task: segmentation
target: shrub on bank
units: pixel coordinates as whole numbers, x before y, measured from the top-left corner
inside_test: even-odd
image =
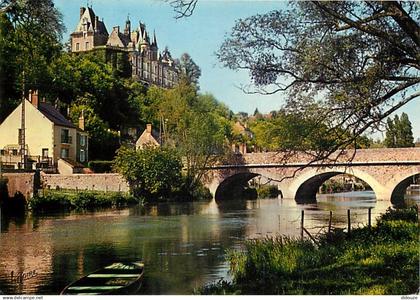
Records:
[[[109,192],[85,191],[80,192],[70,191],[47,191],[41,196],[36,196],[29,201],[29,206],[32,210],[37,211],[62,210],[79,209],[92,209],[99,208],[122,207],[140,203],[140,201],[131,195],[119,192]]]
[[[279,191],[277,186],[273,185],[263,185],[258,188],[257,189],[258,198],[264,199],[265,198],[274,198],[278,196],[279,195]]]
[[[243,251],[232,251],[228,253],[233,282],[229,284],[225,282],[203,288],[199,293],[222,294],[229,293],[252,294],[286,294],[290,295],[303,294],[333,294],[337,295],[350,294],[372,294],[389,295],[412,294],[417,290],[419,281],[418,246],[418,238],[419,234],[418,219],[413,218],[417,213],[417,208],[400,210],[390,210],[380,217],[376,226],[371,228],[366,227],[353,230],[350,235],[344,234],[342,230],[337,230],[332,233],[319,236],[317,246],[308,240],[303,240],[281,237],[258,240],[250,240],[245,243]]]
[[[114,161],[91,161],[88,163],[88,167],[95,173],[108,173],[112,172],[113,162]]]

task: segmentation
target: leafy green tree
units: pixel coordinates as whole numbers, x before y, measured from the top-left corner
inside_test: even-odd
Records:
[[[78,124],[79,117],[83,114],[85,119],[85,131],[89,133],[89,160],[110,160],[114,157],[117,150],[120,146],[120,137],[118,132],[109,128],[109,127],[98,115],[93,108],[85,104],[77,104],[84,101],[81,99],[77,99],[80,101],[75,101],[70,108],[70,117],[74,124]]]
[[[178,65],[177,63],[178,70],[181,75],[181,80],[183,80],[187,81],[187,83],[195,85],[198,90],[199,84],[199,79],[201,75],[201,71],[199,66],[196,64],[188,53],[184,53],[180,58]]]
[[[201,180],[207,171],[207,167],[215,164],[226,153],[227,149],[226,139],[231,133],[230,123],[226,117],[228,110],[216,101],[212,95],[199,95],[195,104],[187,112],[183,114],[178,126],[173,133],[173,137],[176,141],[177,148],[184,159],[184,166],[186,169],[186,177],[185,188],[188,190],[193,190],[199,187]]]
[[[181,174],[182,164],[180,158],[174,150],[163,148],[148,148],[137,151],[134,149],[123,147],[118,150],[114,166],[115,170],[123,175],[128,182],[135,197],[143,197],[147,200],[151,201],[164,200],[168,200],[172,197],[179,187],[181,183]]]
[[[401,116],[395,115],[393,120],[390,118],[387,119],[386,128],[386,137],[384,141],[385,146],[389,148],[408,147],[414,147],[414,139],[412,131],[412,126],[406,113],[402,113]]]
[[[52,62],[60,53],[61,48],[60,41],[64,28],[61,14],[54,6],[52,0],[16,0],[14,1],[3,1],[0,7],[4,8],[0,12],[0,79],[0,121],[14,109],[18,102],[23,90],[35,89],[48,90],[51,81],[49,76],[48,67]]]
[[[19,98],[20,94],[17,90],[14,84],[16,81],[18,70],[17,64],[13,62],[13,58],[16,54],[17,50],[14,41],[13,27],[12,24],[5,14],[0,14],[0,124],[15,107]]]
[[[231,33],[221,46],[218,52],[219,59],[227,68],[248,70],[253,86],[252,91],[264,94],[283,93],[287,99],[286,108],[299,114],[306,115],[312,114],[315,128],[327,123],[325,135],[338,142],[330,144],[331,148],[324,148],[324,143],[319,143],[316,160],[320,160],[331,156],[335,150],[353,145],[360,135],[379,126],[380,122],[402,106],[420,96],[419,60],[420,46],[419,5],[414,2],[384,1],[380,2],[362,1],[348,2],[299,1],[290,3],[287,9],[274,11],[238,20]],[[190,1],[175,1],[180,5]]]
[[[185,170],[185,180],[184,185],[185,191],[192,191],[199,186],[200,180],[206,172],[206,168],[212,164],[226,152],[227,140],[231,137],[230,111],[227,107],[219,102],[211,94],[199,94],[195,86],[185,81],[181,81],[179,85],[173,88],[168,90],[157,88],[147,93],[147,97],[153,97],[149,100],[153,103],[154,119],[157,126],[163,129],[163,146],[176,148],[183,159]]]

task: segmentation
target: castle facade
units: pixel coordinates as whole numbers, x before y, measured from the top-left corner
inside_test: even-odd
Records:
[[[110,52],[125,52],[129,61],[131,76],[136,79],[148,85],[154,84],[161,87],[170,88],[177,84],[178,80],[177,62],[172,58],[168,49],[166,47],[163,52],[159,52],[156,36],[154,32],[152,39],[147,31],[145,24],[139,22],[139,26],[132,31],[131,21],[127,18],[124,30],[120,30],[120,26],[115,26],[109,35],[103,20],[100,20],[91,7],[80,7],[80,20],[75,30],[71,35],[70,41],[71,45],[71,52],[76,53],[81,53],[99,49],[104,49]]]

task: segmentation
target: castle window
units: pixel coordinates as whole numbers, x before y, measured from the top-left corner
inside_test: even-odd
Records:
[[[76,43],[76,51],[79,51],[80,45],[79,43]]]
[[[89,42],[86,42],[86,50],[89,50]]]

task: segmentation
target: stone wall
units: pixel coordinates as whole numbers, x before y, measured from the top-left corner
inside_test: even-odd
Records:
[[[43,188],[50,189],[62,189],[81,190],[110,191],[115,191],[128,192],[129,188],[128,184],[120,174],[111,173],[99,174],[77,174],[67,175],[51,174],[47,174],[41,173],[41,181]]]
[[[35,184],[35,173],[5,173],[2,175],[8,179],[8,185],[7,183],[8,189],[9,197],[13,197],[16,193],[20,193],[27,199],[33,197]]]

